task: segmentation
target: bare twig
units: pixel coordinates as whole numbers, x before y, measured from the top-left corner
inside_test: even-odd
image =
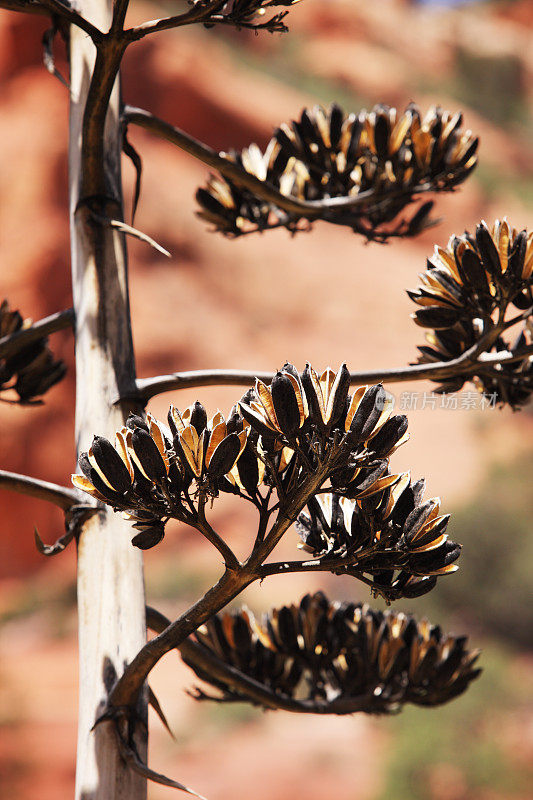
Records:
[[[51,333],[59,331],[73,326],[74,320],[74,313],[72,307],[63,311],[58,312],[40,320],[28,327],[22,329],[10,335],[0,338],[0,358],[4,358],[39,339],[46,336]]]
[[[223,558],[226,569],[234,570],[240,566],[240,563],[233,551],[229,546],[212,527],[207,521],[205,514],[205,503],[206,499],[204,495],[202,502],[198,504],[199,517],[196,521],[189,523],[198,531],[219,551]]]
[[[135,41],[145,37],[146,35],[195,23],[200,23],[206,20],[224,6],[227,0],[215,0],[210,5],[204,5],[197,3],[192,9],[185,13],[165,18],[152,20],[146,22],[139,26],[129,29],[124,32],[129,41]]]
[[[129,0],[114,0],[112,22],[110,32],[117,34],[122,34],[124,30],[124,23],[129,5]]]
[[[0,470],[0,488],[4,488],[39,499],[50,502],[58,506],[64,510],[69,510],[71,507],[80,503],[80,497],[75,490],[52,483],[44,481],[21,474]]]
[[[108,704],[110,708],[126,707],[135,702],[148,674],[162,656],[179,645],[202,624],[225,606],[256,578],[245,571],[226,570],[217,583],[207,591],[205,595],[160,634],[145,645],[126,668],[122,676],[115,685],[109,696]]]
[[[37,549],[43,556],[50,557],[61,554],[75,537],[78,542],[79,535],[84,522],[89,519],[92,515],[99,513],[101,509],[96,506],[92,506],[81,503],[72,506],[65,512],[65,525],[66,531],[62,536],[58,537],[54,544],[50,545],[45,545],[40,536],[36,527],[34,527],[34,538]]]
[[[359,385],[370,383],[394,383],[428,379],[436,381],[460,375],[474,374],[476,365],[486,363],[490,365],[512,363],[533,352],[533,348],[528,346],[518,354],[503,352],[483,354],[473,361],[468,351],[456,359],[430,364],[416,364],[396,369],[371,370],[351,373],[351,385]],[[182,372],[142,379],[137,379],[136,385],[140,396],[145,403],[153,397],[168,391],[214,385],[229,385],[246,387],[253,386],[256,377],[268,384],[272,379],[275,373],[262,371],[214,369]]]
[[[67,23],[77,26],[88,34],[95,44],[99,43],[105,34],[81,15],[67,2],[61,2],[61,0],[0,0],[0,8],[4,8],[8,10],[45,15],[53,14],[59,17]]]

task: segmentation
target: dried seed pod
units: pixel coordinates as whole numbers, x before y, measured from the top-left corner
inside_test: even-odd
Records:
[[[525,338],[513,346],[500,335],[493,336],[486,352],[509,351],[514,355],[524,351],[524,357],[491,369],[477,370],[473,367],[472,374],[443,380],[437,392],[457,392],[469,376],[481,393],[493,401],[516,408],[527,402],[533,390],[533,357],[527,351],[530,335],[528,319],[533,313],[533,232],[517,231],[505,220],[497,220],[490,229],[483,220],[476,228],[475,236],[466,233],[462,236],[451,238],[446,249],[436,247],[434,255],[428,260],[426,272],[420,275],[421,285],[415,290],[407,293],[420,308],[412,316],[417,324],[434,330],[426,335],[429,346],[419,347],[419,364],[457,359],[476,344],[486,335],[496,330],[502,319],[509,320],[512,305],[524,312],[522,318],[517,317],[516,324],[521,324]]]
[[[276,374],[270,387],[266,386],[261,380],[256,380],[254,395],[248,402],[240,402],[239,407],[243,416],[252,427],[260,434],[273,437],[285,436],[291,439],[298,434],[309,415],[307,400],[298,374],[291,365],[287,364]]]
[[[194,523],[194,505],[200,491],[205,496],[216,496],[220,490],[233,491],[234,479],[231,475],[247,444],[248,432],[241,420],[240,430],[228,432],[224,418],[219,411],[208,423],[204,408],[199,402],[180,414],[174,407],[170,408],[168,418],[170,425],[168,429],[149,414],[146,419],[136,415],[130,415],[125,426],[117,432],[114,447],[105,437],[95,437],[89,453],[82,453],[79,462],[83,475],[72,475],[72,481],[75,486],[100,501],[109,504],[116,510],[121,510],[140,532],[132,543],[143,550],[152,547],[162,540],[166,521],[171,518]]]
[[[56,360],[48,347],[48,337],[42,337],[16,349],[5,357],[0,357],[0,392],[14,390],[18,396],[20,403],[31,403],[43,395],[53,386],[63,379],[66,373],[66,365],[60,360]],[[31,325],[31,320],[24,321],[19,311],[10,311],[8,300],[3,300],[0,306],[0,338],[6,337],[16,333]]]
[[[264,154],[255,145],[227,156],[248,173],[274,187],[282,195],[301,201],[315,201],[362,196],[366,202],[344,207],[328,208],[324,218],[349,227],[368,238],[383,241],[390,236],[414,236],[433,223],[429,218],[431,204],[426,203],[407,219],[403,213],[413,202],[413,196],[428,191],[449,191],[466,179],[475,166],[478,141],[469,131],[461,131],[462,116],[432,108],[423,120],[416,105],[410,104],[403,113],[381,104],[357,114],[345,114],[337,104],[326,109],[319,106],[303,110],[299,118],[277,128]],[[287,212],[229,179],[212,176],[206,188],[198,190],[197,199],[201,207],[199,215],[224,233],[235,236],[254,230],[262,230],[283,225],[293,232],[301,228],[301,222],[307,218],[305,209]]]
[[[325,429],[329,429],[338,422],[340,417],[346,410],[350,380],[350,375],[346,364],[342,364],[336,373],[330,368],[325,369],[319,377],[308,362],[301,377],[310,412],[310,418],[312,422],[321,426]]]
[[[308,502],[308,513],[299,514],[297,528],[301,538],[301,547],[321,561],[325,570],[330,562],[332,571],[370,578],[372,591],[389,601],[404,597],[414,597],[429,591],[435,584],[433,577],[451,573],[457,569],[455,562],[460,554],[460,546],[449,541],[446,532],[450,515],[439,515],[440,503],[438,497],[422,503],[423,481],[411,484],[409,474],[390,475],[386,469],[386,461],[368,475],[349,495],[354,499],[348,499],[347,492],[320,495]]]
[[[442,704],[461,694],[481,672],[475,665],[480,651],[467,651],[466,638],[443,634],[439,626],[432,626],[426,619],[418,622],[413,616],[395,611],[376,611],[363,604],[331,602],[321,593],[304,597],[299,604],[271,610],[262,623],[257,622],[248,609],[212,618],[195,633],[196,648],[185,655],[184,660],[200,679],[214,686],[221,694],[212,697],[199,690],[197,698],[227,701],[243,701],[305,712],[345,714],[360,711],[367,713],[394,713],[406,703],[429,706]]]

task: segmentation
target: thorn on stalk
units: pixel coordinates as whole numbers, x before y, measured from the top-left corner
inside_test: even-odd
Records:
[[[55,37],[59,30],[57,20],[54,16],[52,26],[44,32],[42,39],[43,51],[43,63],[48,72],[55,77],[70,91],[70,87],[69,83],[55,66],[55,58],[53,48]]]
[[[161,706],[157,697],[149,685],[148,688],[148,704],[152,707],[162,723],[174,741],[176,741],[176,737],[171,729]]]
[[[77,505],[70,508],[65,514],[65,526],[66,532],[63,536],[59,537],[53,545],[46,545],[42,540],[36,526],[34,526],[34,537],[37,550],[43,555],[48,557],[56,555],[64,551],[74,538],[77,540],[83,524],[88,518],[100,510],[96,507],[84,505]]]
[[[201,795],[187,787],[185,785],[152,770],[142,761],[132,745],[128,744],[121,735],[117,725],[114,728],[119,750],[121,756],[131,769],[147,779],[159,784],[180,790],[196,797],[200,800],[207,800]]]
[[[140,196],[142,171],[142,160],[139,154],[127,137],[127,127],[125,127],[123,131],[122,144],[123,153],[131,160],[136,172],[136,176],[132,207],[132,226],[133,224]]]
[[[142,241],[148,244],[157,251],[169,258],[171,258],[171,253],[156,242],[153,238],[124,222],[101,215],[91,210],[90,214],[96,221],[102,224],[107,225],[118,230],[126,235],[129,235]]]

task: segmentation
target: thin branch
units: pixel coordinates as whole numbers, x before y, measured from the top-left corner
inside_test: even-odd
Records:
[[[328,212],[336,212],[361,207],[367,210],[372,206],[372,200],[383,201],[384,195],[375,189],[370,189],[353,196],[328,198],[323,200],[306,201],[282,194],[271,184],[252,175],[224,154],[215,151],[180,129],[154,116],[147,110],[126,106],[123,112],[123,119],[126,124],[132,123],[151,131],[157,135],[176,145],[207,165],[219,171],[223,176],[248,189],[256,195],[289,213],[309,219],[326,219],[333,222],[328,216]],[[428,183],[409,188],[408,195],[412,196],[427,191],[431,188]],[[405,189],[387,192],[386,199],[407,193]]]
[[[53,503],[66,511],[72,507],[80,503],[80,498],[78,494],[75,490],[52,483],[33,478],[29,476],[11,472],[0,470],[0,489],[3,488]]]
[[[127,44],[124,38],[106,36],[98,48],[84,111],[83,118],[81,153],[83,166],[80,197],[76,211],[82,210],[84,206],[92,203],[92,211],[96,202],[100,210],[104,210],[104,216],[109,216],[102,201],[104,199],[119,210],[123,206],[118,197],[109,197],[110,189],[106,175],[104,137],[105,122],[111,96]]]
[[[235,570],[241,565],[232,549],[229,546],[211,526],[207,521],[205,514],[205,506],[206,498],[204,494],[203,502],[198,504],[199,519],[189,523],[204,536],[218,551],[223,557],[226,569]]]
[[[110,32],[117,34],[122,34],[124,30],[124,23],[129,5],[129,0],[114,0],[112,23],[111,25]]]
[[[20,330],[10,335],[0,338],[0,358],[4,358],[39,339],[51,333],[59,331],[68,328],[72,328],[74,324],[74,312],[72,307],[63,311],[58,312],[40,320],[28,327]]]
[[[486,363],[490,365],[512,363],[533,352],[533,348],[529,345],[518,355],[506,351],[481,355],[473,362],[468,351],[456,359],[430,364],[416,364],[396,369],[386,369],[355,372],[351,372],[351,385],[359,385],[377,383],[392,383],[428,379],[436,381],[464,374],[474,374],[476,365]],[[252,386],[257,378],[269,384],[275,374],[271,372],[229,369],[231,370],[213,369],[182,372],[142,379],[137,379],[136,383],[139,395],[145,403],[155,396],[168,391],[214,385],[229,385],[247,387]]]
[[[38,0],[38,3],[31,0],[0,0],[0,8],[26,13],[32,13],[46,15],[52,14],[58,16],[67,23],[75,25],[86,32],[91,38],[95,44],[99,43],[103,38],[104,34],[94,25],[77,12],[69,3],[61,2],[61,0]]]
[[[203,6],[198,2],[195,7],[186,13],[165,18],[152,20],[146,22],[139,26],[126,30],[124,33],[129,41],[136,41],[143,38],[149,34],[200,22],[207,20],[212,14],[219,10],[226,4],[227,0],[216,0],[208,6]]]
[[[123,674],[114,687],[109,696],[108,704],[111,709],[129,706],[134,704],[148,674],[162,656],[179,645],[202,624],[223,608],[254,580],[255,576],[242,569],[238,571],[226,570],[218,582],[206,592],[206,594],[160,634],[145,645],[126,668]]]

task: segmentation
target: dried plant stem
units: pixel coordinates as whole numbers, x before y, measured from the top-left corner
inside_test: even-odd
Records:
[[[61,18],[66,22],[77,27],[82,30],[91,37],[92,41],[96,44],[101,41],[104,35],[101,30],[73,8],[70,3],[59,0],[39,0],[39,4],[43,6],[48,11]]]
[[[73,326],[74,322],[74,313],[72,307],[63,311],[53,314],[34,323],[30,326],[22,329],[10,335],[0,338],[0,358],[4,358],[14,353],[37,340],[50,334]]]
[[[226,605],[254,580],[255,576],[246,574],[242,571],[226,570],[217,583],[207,591],[205,595],[160,634],[145,645],[137,654],[113,689],[109,697],[109,707],[118,708],[134,704],[148,674],[162,656],[180,644],[203,623]]]
[[[200,23],[222,8],[228,0],[213,0],[215,1],[205,5],[199,3],[187,12],[182,14],[160,19],[151,20],[137,27],[126,30],[125,35],[129,41],[135,41],[145,37],[146,35],[195,23]]]
[[[0,487],[42,500],[50,502],[66,511],[80,502],[80,497],[75,490],[52,483],[21,474],[0,470]]]
[[[422,380],[432,380],[436,381],[460,375],[468,376],[474,374],[478,366],[493,367],[515,362],[528,355],[533,353],[533,347],[527,346],[518,354],[508,352],[482,353],[474,361],[468,351],[458,358],[445,362],[438,362],[431,364],[417,364],[406,367],[356,372],[351,372],[351,385],[357,385],[382,382],[389,383]],[[169,391],[215,385],[229,385],[246,387],[253,386],[256,377],[269,384],[275,373],[262,371],[214,369],[180,372],[137,380],[137,394],[145,403],[155,396]]]
[[[260,578],[260,567],[292,524],[303,507],[324,481],[330,466],[325,464],[306,481],[301,491],[294,495],[289,506],[279,513],[271,528],[263,540],[254,547],[249,557],[243,564],[239,564],[233,569],[227,568],[215,586],[211,587],[203,597],[199,600],[158,636],[147,643],[126,668],[122,676],[113,689],[109,697],[108,708],[132,707],[150,671],[166,653],[182,644],[189,635],[214,614],[218,612],[243,591],[249,585]]]
[[[109,438],[123,423],[130,409],[140,410],[134,402],[114,404],[117,394],[130,394],[135,380],[135,365],[131,333],[125,241],[122,232],[93,221],[92,210],[114,219],[122,219],[122,197],[120,167],[121,142],[118,73],[123,47],[114,36],[104,37],[96,52],[93,44],[83,31],[73,27],[70,32],[70,70],[71,100],[69,160],[73,296],[76,321],[76,437],[78,453],[88,448],[95,430]],[[132,771],[121,757],[111,725],[94,726],[112,685],[145,642],[144,593],[141,552],[131,547],[131,529],[125,521],[108,510],[82,522],[78,546],[78,596],[80,668],[80,693],[76,800],[146,800],[146,777]],[[112,0],[80,0],[79,10],[105,31],[109,29],[112,17]],[[134,743],[139,759],[146,760],[146,729],[136,725]],[[142,721],[146,716],[146,704],[142,693],[138,694],[135,713]]]
[[[103,35],[102,31],[74,9],[69,2],[61,2],[61,0],[40,0],[37,3],[32,0],[0,0],[0,7],[8,10],[41,15],[53,15],[58,17],[66,23],[76,26],[88,34],[95,44],[101,41]]]

